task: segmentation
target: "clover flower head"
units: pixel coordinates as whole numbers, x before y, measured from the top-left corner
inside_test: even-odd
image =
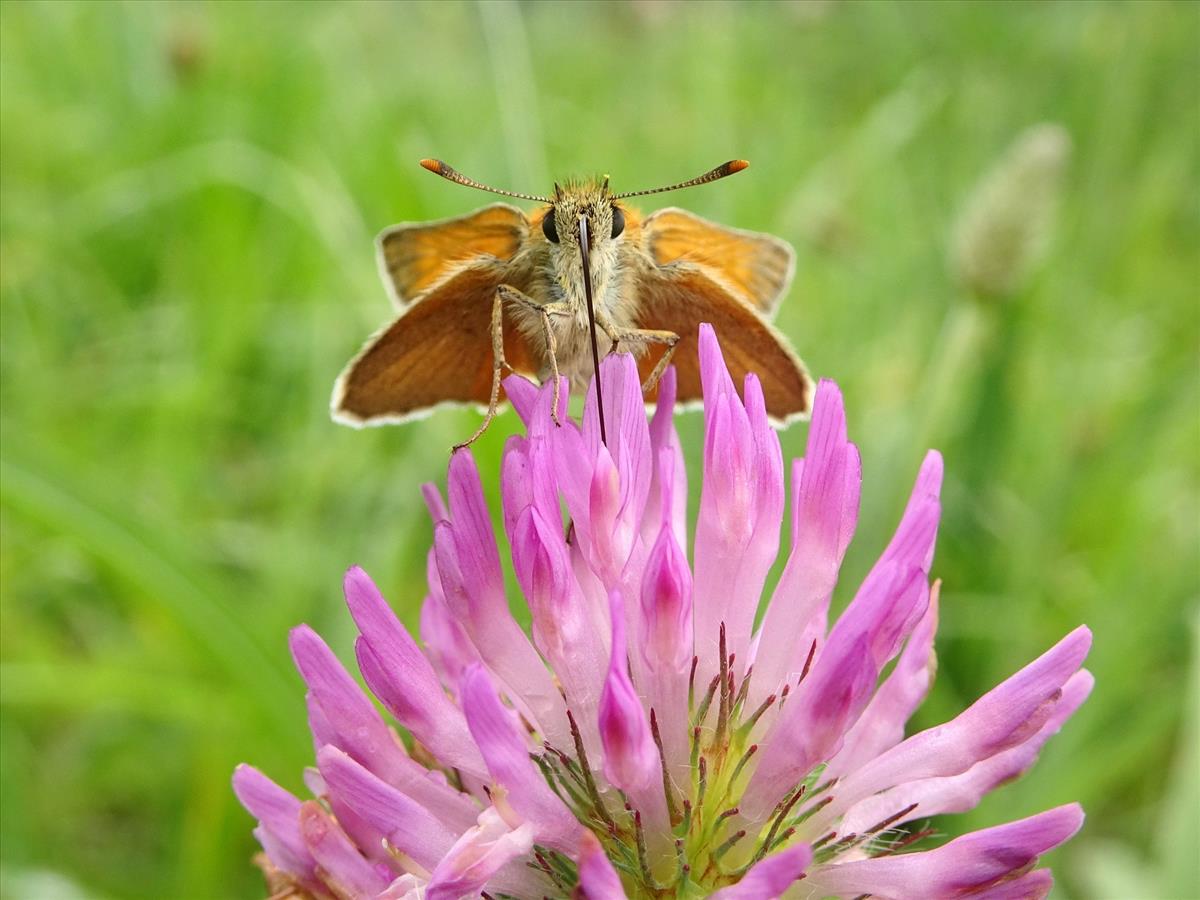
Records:
[[[446,498],[426,487],[434,531],[418,645],[364,572],[352,568],[345,578],[345,598],[359,633],[353,648],[362,678],[406,735],[402,741],[320,637],[305,625],[291,632],[291,651],[305,683],[317,764],[305,780],[316,799],[303,802],[248,765],[236,769],[234,790],[255,819],[271,890],[296,896],[358,898],[714,896],[731,900],[779,897],[1041,897],[1053,880],[1037,859],[1076,833],[1084,814],[1072,804],[921,850],[931,816],[968,810],[988,791],[1022,773],[1091,690],[1092,678],[1082,667],[1091,634],[1081,626],[951,721],[905,737],[905,723],[925,696],[933,674],[938,591],[929,578],[940,511],[941,457],[927,455],[894,537],[836,622],[828,624],[829,604],[858,515],[861,472],[836,385],[820,383],[804,459],[792,462],[788,558],[756,629],[761,598],[779,546],[786,499],[783,457],[754,374],[736,391],[711,328],[701,327],[699,358],[705,410],[703,483],[693,540],[688,539],[684,458],[673,422],[674,372],[666,373],[652,420],[647,421],[636,367],[629,355],[610,355],[601,366],[608,442],[600,440],[594,385],[579,423],[552,418],[553,389],[510,377],[504,385],[527,431],[509,439],[501,462],[502,518],[513,569],[533,621],[528,635],[510,614],[498,544],[473,457],[465,450],[451,457]]]

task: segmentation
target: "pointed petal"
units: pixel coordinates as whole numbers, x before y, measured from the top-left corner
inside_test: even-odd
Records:
[[[813,820],[817,824],[832,820],[858,801],[893,786],[918,779],[950,776],[964,772],[980,761],[1024,742],[1048,722],[1063,697],[1063,688],[1080,667],[1090,648],[1091,632],[1082,625],[1033,662],[979,699],[952,721],[915,734],[849,774],[840,783],[835,800]]]
[[[622,487],[621,474],[607,447],[601,447],[597,454],[589,488],[587,519],[590,525],[589,544],[584,548],[594,569],[610,589],[617,585],[632,548],[633,532],[622,527],[626,524],[621,521]]]
[[[844,734],[855,723],[871,698],[880,670],[900,646],[900,642],[924,612],[928,602],[928,586],[924,572],[910,563],[897,558],[877,565],[833,629],[812,670],[783,709],[773,730],[768,734],[743,807],[756,822],[815,765],[829,759],[841,749]]]
[[[511,861],[528,853],[533,845],[534,831],[531,825],[525,824],[515,829],[510,828],[492,806],[479,815],[477,824],[462,835],[432,873],[424,900],[453,900],[477,894],[501,868]]]
[[[299,819],[303,838],[319,869],[321,880],[339,897],[375,896],[387,887],[387,882],[377,869],[362,855],[343,831],[315,801],[307,801],[301,805]]]
[[[317,758],[320,771],[331,793],[363,820],[383,835],[393,847],[410,857],[425,870],[432,871],[453,844],[457,836],[425,807],[380,779],[337,748],[328,746],[319,750]]]
[[[766,857],[754,865],[738,883],[717,891],[711,895],[712,900],[772,900],[781,896],[795,881],[801,877],[812,861],[812,850],[808,844],[800,844]]]
[[[478,653],[462,626],[449,614],[437,566],[435,552],[432,545],[426,555],[426,577],[429,593],[423,601],[419,629],[429,658],[446,689],[453,691],[461,676],[462,669],[468,664],[478,659]],[[426,483],[423,491],[435,528],[439,523],[448,521],[449,514],[436,487]]]
[[[653,460],[650,450],[650,437],[640,376],[634,357],[626,352],[606,356],[601,362],[601,377],[604,382],[607,426],[612,429],[615,440],[610,443],[610,449],[620,471],[623,483],[622,500],[624,517],[634,522],[639,522],[644,510],[653,474]]]
[[[923,616],[928,606],[928,587],[926,573],[931,562],[940,512],[941,458],[932,450],[920,472],[910,500],[892,541],[830,633],[827,647],[822,648],[817,658],[818,669],[824,656],[864,635],[870,643],[871,653],[879,670],[898,652],[902,643]],[[826,601],[815,618],[819,630],[813,631],[811,622],[799,641],[800,653],[819,636],[827,606]]]
[[[369,687],[403,726],[409,729],[419,741],[444,763],[479,776],[486,772],[482,759],[471,743],[463,716],[446,695],[433,668],[366,573],[355,566],[346,573],[345,590],[347,605],[361,633],[355,646],[359,667]]]
[[[447,479],[447,490],[450,520],[454,524],[460,564],[467,570],[473,584],[481,588],[480,602],[498,608],[504,605],[503,589],[499,555],[492,524],[475,461],[470,451],[462,448],[451,455]]]
[[[600,372],[603,389],[608,449],[628,482],[630,496],[642,495],[642,504],[651,478],[649,455],[649,434],[639,373],[632,355],[622,352],[606,356],[601,361]],[[589,458],[593,458],[601,446],[597,413],[595,381],[593,379],[586,397],[582,428],[589,452]]]
[[[942,473],[941,456],[934,451],[930,451],[919,473],[907,506],[891,542],[830,634],[831,646],[840,632],[869,634],[873,654],[880,668],[898,652],[900,645],[924,614],[927,604],[927,589],[908,583],[914,572],[927,573],[931,564],[941,510],[939,496]],[[915,597],[900,593],[901,583],[918,589]]]
[[[552,404],[553,382],[549,379],[540,386],[519,375],[510,375],[503,380],[503,387],[508,398],[528,431],[533,432],[538,425],[553,424],[542,420],[550,420],[549,412]],[[563,376],[560,380],[559,420],[566,419],[569,396],[569,380]]]
[[[435,528],[435,556],[448,608],[464,627],[484,662],[547,739],[558,745],[567,745],[569,734],[563,701],[536,649],[509,611],[494,533],[475,463],[469,451],[461,450],[452,455],[448,480],[451,521]]]
[[[640,609],[643,628],[640,644],[640,652],[648,669],[654,672],[664,671],[686,676],[693,655],[692,634],[692,604],[693,584],[692,575],[682,548],[677,542],[675,534],[669,523],[664,522],[646,562],[641,586]]]
[[[774,805],[818,764],[835,752],[846,730],[858,716],[874,688],[878,671],[872,659],[866,637],[861,635],[844,651],[822,657],[826,664],[818,666],[801,685],[793,699],[789,699],[776,726],[761,743],[758,766],[751,778],[740,805],[743,815],[752,822],[763,822]]]
[[[332,742],[381,778],[432,809],[450,826],[460,830],[469,827],[475,820],[472,803],[460,793],[431,779],[427,770],[407,756],[372,704],[321,638],[305,624],[292,630],[290,641],[293,656],[310,690],[310,712],[319,746]]]
[[[1085,670],[1080,670],[1066,682],[1062,698],[1043,727],[1023,743],[986,759],[957,775],[913,780],[862,800],[849,810],[837,827],[840,834],[860,833],[914,805],[912,811],[891,823],[897,826],[911,820],[950,813],[965,812],[975,807],[987,793],[1022,776],[1035,762],[1041,749],[1090,694],[1095,679]]]
[[[596,716],[608,661],[610,624],[607,617],[599,618],[579,587],[560,523],[548,523],[534,506],[528,506],[514,527],[511,543],[514,569],[532,615],[532,631],[537,648],[550,663],[583,735],[587,750],[598,759],[600,746],[596,723]]]
[[[657,781],[661,781],[661,764],[643,707],[629,677],[623,603],[619,593],[614,592],[611,598],[612,612],[612,641],[611,658],[601,698],[599,713],[600,734],[604,750],[604,774],[610,783],[632,795],[641,794]]]
[[[679,437],[674,425],[674,413],[676,394],[676,373],[673,365],[665,371],[659,382],[656,409],[649,428],[652,459],[655,463],[646,508],[643,515],[643,541],[648,544],[654,541],[661,521],[669,522],[679,546],[687,546],[687,480],[685,464]],[[664,464],[664,456],[670,461]]]
[[[534,506],[526,506],[514,524],[511,538],[514,573],[525,597],[532,617],[532,633],[541,653],[549,659],[557,672],[559,662],[564,661],[565,637],[582,626],[576,619],[584,615],[582,604],[577,598],[578,589],[571,566],[569,552],[559,524],[547,522]]]
[[[511,538],[516,521],[527,506],[533,506],[548,520],[562,520],[554,474],[550,439],[542,434],[528,439],[514,435],[507,441],[501,462],[501,492],[506,534]]]
[[[440,677],[444,687],[453,690],[460,681],[465,668],[480,659],[478,652],[460,623],[451,616],[442,597],[439,584],[438,593],[427,595],[422,605],[419,623],[419,633],[427,655]],[[433,563],[435,572],[437,563]]]
[[[540,385],[536,385],[527,378],[513,374],[503,380],[504,390],[517,414],[530,434],[554,427],[554,422],[550,415],[554,394],[554,381],[548,378]],[[570,380],[563,377],[558,380],[558,421],[565,421],[571,389]]]
[[[388,778],[400,764],[397,759],[406,757],[373,705],[322,639],[308,625],[300,625],[290,632],[289,643],[294,661],[308,687],[313,700],[320,705],[326,727],[337,737],[339,746],[382,777]]]
[[[436,484],[428,482],[421,485],[421,491],[432,521],[435,525],[439,522],[447,520],[449,515],[439,489]]]
[[[884,554],[883,559],[902,558],[911,558],[929,572],[933,557],[937,526],[937,518],[931,523],[921,516],[922,508],[930,503],[938,504],[943,477],[943,459],[936,450],[930,450],[925,457],[900,525]]]
[[[903,642],[923,616],[928,607],[929,588],[925,570],[908,560],[892,559],[881,563],[874,568],[831,631],[828,642],[818,658],[817,665],[828,654],[837,652],[838,647],[862,637],[866,640],[877,670],[881,670],[886,663],[896,655]]]
[[[240,802],[260,823],[255,833],[272,863],[279,869],[310,884],[314,877],[315,863],[300,831],[300,801],[256,769],[241,763],[234,771],[233,788]]]
[[[867,893],[889,898],[910,897],[961,896],[997,887],[1034,864],[1039,856],[1066,841],[1078,831],[1085,817],[1078,804],[1070,804],[1019,821],[964,835],[936,849],[823,866],[812,873],[810,887],[817,895],[832,894],[851,896]]]
[[[595,836],[589,831],[584,831],[581,838],[577,860],[579,876],[579,882],[574,895],[577,900],[626,900],[627,896],[619,877]]]
[[[836,383],[823,379],[818,385],[810,429],[805,452],[805,467],[798,487],[797,508],[792,511],[796,527],[792,543],[810,563],[827,571],[839,567],[847,542],[846,531],[852,532],[857,518],[861,473],[857,471],[856,455],[848,438],[843,398]]]
[[[910,637],[894,669],[872,698],[866,710],[847,734],[842,749],[830,764],[827,774],[839,777],[856,769],[904,739],[905,724],[924,698],[931,684],[936,664],[933,652],[933,642],[938,620],[938,584],[930,592],[929,603],[925,613]]]
[[[530,440],[520,435],[512,435],[507,439],[501,459],[501,471],[500,484],[505,533],[511,538],[516,520],[525,509],[534,502],[533,491],[534,472],[529,457]]]
[[[688,678],[694,650],[693,639],[692,606],[693,582],[686,558],[669,521],[665,519],[644,568],[636,625],[639,634],[637,654],[645,677],[639,684],[650,708],[654,711],[663,745],[663,755],[669,770],[682,783],[687,777],[689,746]],[[663,452],[663,461],[669,461],[668,451]]]
[[[857,451],[848,439],[842,395],[833,381],[823,380],[818,385],[804,461],[793,466],[792,543],[790,556],[764,617],[756,656],[751,706],[757,706],[767,695],[778,691],[796,665],[803,665],[811,641],[796,638],[815,617],[827,610],[844,554],[857,520],[861,479],[861,470]]]
[[[527,429],[536,411],[537,400],[539,391],[538,386],[528,379],[522,376],[513,374],[504,378],[502,384],[507,398]]]
[[[487,674],[480,666],[476,665],[467,670],[461,690],[465,711],[472,735],[483,754],[493,780],[503,788],[506,800],[523,820],[533,826],[538,842],[564,852],[571,852],[578,840],[581,826],[561,800],[551,789],[531,761],[528,743],[514,728],[512,717],[501,703]]]
[[[728,651],[735,655],[735,672],[740,673],[747,666],[753,624],[765,578],[777,553],[783,501],[782,456],[777,435],[768,422],[758,378],[748,376],[744,385],[745,405],[735,391],[712,328],[702,324],[699,335],[701,377],[705,398],[704,478],[695,541],[695,605],[696,652],[699,657],[698,683],[706,684],[720,667],[719,651],[720,629],[725,624]]]
[[[630,354],[620,353],[606,357],[601,364],[601,380],[604,395],[607,444],[600,444],[594,380],[587,398],[582,431],[566,427],[553,432],[555,476],[573,523],[581,550],[608,590],[617,587],[637,542],[651,482],[653,463],[650,452],[650,439],[637,368]]]

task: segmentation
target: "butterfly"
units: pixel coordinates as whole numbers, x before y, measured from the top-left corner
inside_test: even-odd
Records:
[[[406,422],[444,404],[472,404],[485,409],[483,422],[463,447],[483,434],[505,399],[501,380],[506,371],[544,380],[565,375],[573,386],[586,387],[607,352],[634,353],[648,401],[654,398],[660,376],[673,361],[679,401],[702,398],[697,346],[699,324],[713,324],[735,384],[753,370],[761,381],[768,414],[780,424],[809,414],[815,386],[804,365],[770,321],[792,281],[796,255],[786,242],[770,235],[726,227],[679,208],[661,209],[643,218],[626,199],[708,183],[746,169],[747,162],[735,159],[691,180],[656,189],[613,194],[607,177],[555,184],[552,198],[501,190],[471,180],[439,160],[425,159],[421,166],[459,184],[544,205],[528,214],[508,203],[495,203],[461,217],[389,227],[376,239],[380,270],[395,307],[395,315],[348,364],[335,383],[331,410],[336,421],[355,426]]]

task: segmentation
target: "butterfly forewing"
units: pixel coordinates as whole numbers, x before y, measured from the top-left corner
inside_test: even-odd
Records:
[[[528,236],[530,224],[522,211],[508,204],[495,203],[468,215],[434,222],[396,225],[382,233],[377,241],[381,271],[397,305],[402,307],[416,300],[467,265],[487,260],[508,261],[519,251]]]
[[[678,208],[667,208],[654,213],[643,221],[643,247],[659,267],[682,261],[697,266],[712,280],[723,286],[732,294],[762,313],[771,316],[792,281],[795,257],[792,248],[785,242],[770,235],[725,227]]]

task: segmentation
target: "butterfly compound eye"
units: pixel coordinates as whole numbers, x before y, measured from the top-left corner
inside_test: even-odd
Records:
[[[559,243],[559,237],[556,225],[553,207],[547,214],[543,220],[542,229],[545,236],[549,241],[556,244]]]
[[[622,233],[625,227],[625,218],[623,213],[619,207],[614,206],[612,210],[612,226],[611,237],[615,239]]]

